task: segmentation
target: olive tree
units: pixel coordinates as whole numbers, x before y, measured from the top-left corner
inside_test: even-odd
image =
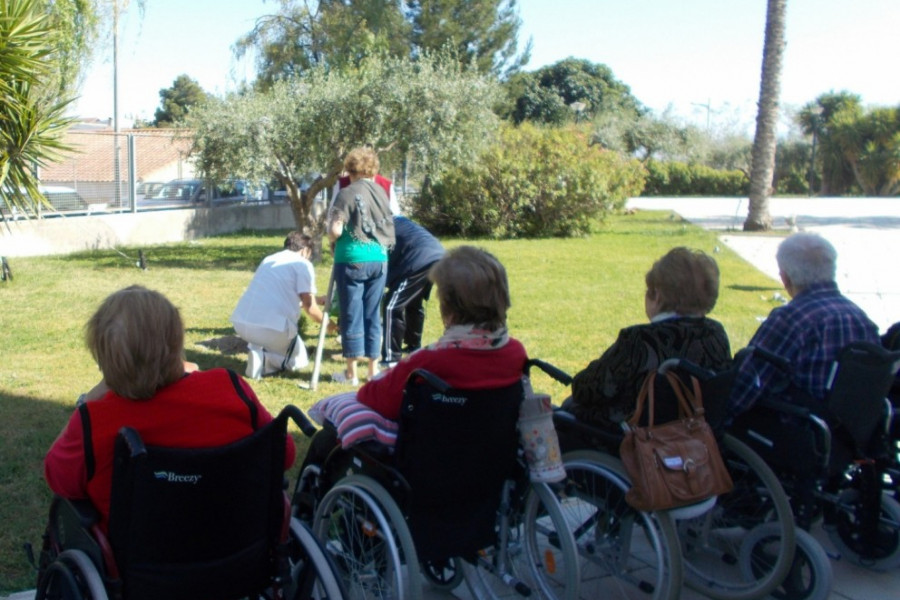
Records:
[[[495,132],[498,120],[491,109],[500,93],[496,82],[448,58],[425,56],[415,62],[407,58],[385,58],[374,56],[365,59],[357,68],[335,72],[319,66],[301,76],[275,82],[266,92],[250,91],[215,100],[191,112],[188,120],[195,133],[195,149],[200,171],[209,178],[240,177],[257,181],[276,180],[286,188],[297,227],[317,236],[324,230],[323,216],[312,211],[315,197],[324,189],[330,188],[341,173],[343,156],[353,147],[370,144],[382,156],[382,163],[411,158],[432,176],[438,176],[445,167],[475,158]]]

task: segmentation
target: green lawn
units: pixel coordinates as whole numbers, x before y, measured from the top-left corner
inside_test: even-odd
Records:
[[[104,296],[135,282],[165,293],[181,310],[187,327],[186,356],[204,368],[223,366],[243,372],[247,355],[226,353],[203,343],[235,334],[227,318],[260,259],[280,248],[284,233],[231,235],[187,243],[144,248],[151,268],[143,272],[136,267],[137,248],[81,253],[67,256],[11,259],[15,280],[0,284],[2,348],[0,375],[0,529],[0,594],[34,587],[34,581],[21,549],[24,541],[39,546],[50,495],[41,476],[41,458],[72,412],[77,395],[94,385],[100,376],[83,343],[83,326]],[[511,334],[523,341],[531,356],[546,360],[574,374],[613,342],[620,327],[646,320],[643,310],[643,278],[653,261],[674,246],[683,245],[713,252],[722,272],[720,300],[711,316],[724,323],[735,349],[743,347],[758,325],[757,317],[766,315],[773,306],[772,294],[782,288],[726,248],[710,233],[671,218],[668,213],[645,212],[614,217],[588,238],[515,241],[476,241],[444,240],[447,247],[471,242],[495,253],[508,269],[513,305],[508,317]],[[329,374],[342,367],[334,337],[328,337],[323,365],[323,378],[316,393],[301,389],[297,384],[309,382],[310,373],[265,379],[252,385],[265,405],[274,413],[289,402],[305,409],[317,400],[339,390],[329,382]],[[441,333],[437,305],[431,300],[424,341],[433,341]],[[535,387],[561,401],[568,390],[542,376],[535,379]],[[316,268],[320,294],[327,288],[328,265]],[[305,323],[307,346],[313,354],[317,328]]]

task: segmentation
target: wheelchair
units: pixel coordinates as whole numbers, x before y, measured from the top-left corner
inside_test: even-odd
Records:
[[[861,566],[876,570],[890,570],[900,565],[900,506],[888,488],[890,458],[886,443],[892,408],[885,398],[900,361],[900,352],[890,352],[875,344],[858,342],[849,344],[839,354],[832,367],[824,402],[816,403],[806,399],[790,382],[791,365],[780,357],[759,349],[751,349],[752,357],[772,363],[783,376],[783,381],[773,387],[772,396],[761,401],[731,425],[730,432],[760,455],[779,477],[789,497],[799,532],[807,532],[813,524],[821,520],[828,537],[842,556]],[[796,561],[783,586],[791,598],[823,598],[828,595],[821,588],[822,579],[830,576],[830,566],[823,551],[817,556],[805,551],[804,561]]]
[[[582,574],[591,570],[584,562],[593,564],[596,582],[606,579],[605,587],[598,587],[596,597],[672,599],[679,597],[682,583],[712,598],[743,600],[762,597],[774,590],[786,575],[794,555],[795,536],[790,504],[776,476],[752,450],[722,431],[725,400],[730,389],[731,373],[712,373],[682,359],[670,359],[658,367],[661,375],[671,370],[684,379],[696,378],[701,390],[708,422],[717,432],[723,459],[735,484],[731,492],[695,505],[647,514],[634,509],[625,502],[624,495],[630,485],[624,467],[617,457],[623,434],[581,423],[565,411],[557,411],[556,419],[567,448],[579,448],[564,454],[570,488],[593,500],[594,516],[588,511],[573,522],[584,524],[574,530],[582,559]],[[657,423],[676,418],[675,403],[667,385],[657,386]],[[605,530],[589,530],[592,522],[612,523],[622,521],[627,527],[609,529],[616,535],[627,534],[616,541]],[[589,486],[586,482],[588,470],[592,473]]]
[[[146,446],[135,429],[125,427],[119,432],[115,446],[108,536],[99,526],[100,514],[88,500],[54,498],[39,560],[35,600],[98,600],[183,600],[203,598],[227,599],[343,599],[346,595],[335,566],[308,527],[290,516],[290,502],[285,490],[284,467],[285,438],[288,419],[307,424],[298,408],[289,405],[269,424],[248,437],[219,448],[181,449]]]
[[[892,412],[889,431],[889,448],[891,464],[890,468],[890,476],[893,483],[895,499],[900,500],[900,416],[898,412],[900,408],[900,371],[894,377],[888,395]],[[883,347],[890,351],[900,351],[900,321],[888,328],[881,340]]]
[[[509,597],[511,591],[523,597],[571,600],[578,598],[578,566],[575,547],[554,493],[546,483],[532,483],[523,457],[516,425],[524,392],[523,382],[500,389],[465,390],[453,388],[425,369],[413,372],[405,388],[396,446],[390,447],[369,441],[343,449],[337,444],[320,465],[307,465],[298,481],[293,500],[307,515],[312,507],[312,527],[337,567],[351,598],[422,598],[424,584],[448,592],[464,582],[473,598]]]

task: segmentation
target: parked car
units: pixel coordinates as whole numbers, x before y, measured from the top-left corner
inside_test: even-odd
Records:
[[[139,183],[135,192],[136,200],[140,201],[146,198],[151,198],[155,196],[165,184],[165,182],[149,181],[151,182],[143,182]]]
[[[40,186],[39,190],[53,207],[58,211],[86,211],[88,208],[88,204],[80,194],[73,188],[62,186]]]
[[[177,179],[163,184],[153,196],[146,196],[138,204],[138,208],[155,208],[203,205],[207,200],[207,187],[205,181],[198,179]],[[221,184],[212,186],[213,195],[211,204],[216,205],[251,202],[256,201],[256,197],[247,182],[240,180],[230,180]]]

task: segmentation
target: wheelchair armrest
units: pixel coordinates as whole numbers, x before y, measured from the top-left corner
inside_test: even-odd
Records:
[[[754,346],[749,346],[741,352],[748,352],[753,356],[761,358],[774,366],[779,370],[785,373],[789,374],[793,371],[791,362],[783,357],[767,350]]]
[[[311,438],[317,431],[317,429],[306,415],[297,407],[293,405],[288,405],[281,411],[291,419],[306,436]]]
[[[704,368],[686,359],[677,357],[665,360],[659,366],[657,370],[659,375],[664,375],[669,371],[675,369],[679,369],[701,381],[705,381],[715,376],[715,372],[709,369]]]
[[[553,421],[555,426],[563,431],[567,430],[601,440],[606,444],[617,446],[620,444],[623,438],[623,434],[617,432],[615,433],[603,428],[588,424],[578,420],[575,415],[568,411],[560,408],[553,408]]]
[[[69,499],[57,496],[56,501],[68,506],[69,512],[77,518],[79,524],[83,529],[88,530],[100,521],[100,513],[90,500],[84,499]]]
[[[529,375],[531,366],[535,366],[539,368],[556,381],[565,385],[569,385],[572,383],[573,377],[555,366],[540,359],[529,359],[526,363],[525,370],[525,374]]]
[[[808,419],[815,414],[807,407],[771,398],[763,398],[758,402],[759,406],[773,411],[805,419]]]

